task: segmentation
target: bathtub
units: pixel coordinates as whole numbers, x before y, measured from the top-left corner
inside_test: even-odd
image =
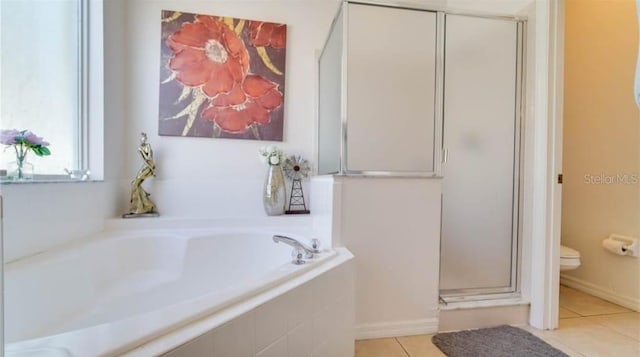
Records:
[[[8,356],[139,356],[164,355],[174,357],[201,356],[281,356],[292,355],[309,356],[353,356],[353,279],[352,256],[345,248],[325,250],[302,265],[291,264],[291,246],[272,242],[272,234],[282,234],[309,241],[304,237],[279,229],[170,229],[164,228],[107,232],[87,240],[5,265],[5,330],[6,352]]]

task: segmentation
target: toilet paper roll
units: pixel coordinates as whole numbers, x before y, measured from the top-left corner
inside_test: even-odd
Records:
[[[611,239],[605,239],[602,243],[603,248],[608,251],[614,254],[619,255],[625,255],[627,254],[627,250],[625,247],[624,243]]]

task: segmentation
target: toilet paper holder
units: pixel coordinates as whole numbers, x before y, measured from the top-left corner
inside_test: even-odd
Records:
[[[623,243],[623,249],[628,256],[638,257],[640,252],[638,240],[639,239],[635,238],[629,237],[616,234],[611,234],[608,239],[615,241]]]

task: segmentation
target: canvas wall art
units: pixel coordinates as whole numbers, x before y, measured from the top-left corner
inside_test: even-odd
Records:
[[[163,10],[162,15],[162,32],[159,107],[159,135],[228,138],[279,141],[283,140],[286,36],[286,25],[268,22]]]

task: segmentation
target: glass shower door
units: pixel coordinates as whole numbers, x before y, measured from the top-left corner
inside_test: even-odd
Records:
[[[520,26],[517,21],[456,15],[446,15],[444,115],[443,143],[444,155],[442,166],[443,182],[442,206],[440,292],[442,297],[515,292],[516,291],[518,226],[519,123],[520,50]]]

